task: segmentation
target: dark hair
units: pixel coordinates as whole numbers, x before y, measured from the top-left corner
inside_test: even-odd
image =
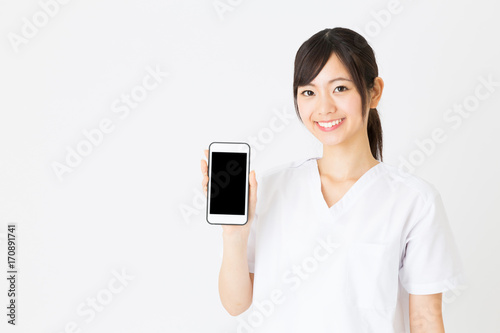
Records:
[[[297,91],[299,86],[307,85],[317,76],[329,59],[333,52],[336,54],[351,76],[356,87],[361,96],[362,106],[362,116],[364,120],[366,113],[365,109],[368,103],[368,93],[373,88],[374,80],[378,75],[378,69],[373,51],[364,37],[352,30],[345,28],[338,27],[331,29],[325,29],[315,34],[302,44],[297,52],[295,60],[294,69],[293,89],[295,110],[301,122],[302,122],[299,112],[297,102]],[[383,146],[382,135],[383,134],[380,119],[376,107],[369,110],[367,129],[371,152],[374,158],[382,160],[382,150]]]

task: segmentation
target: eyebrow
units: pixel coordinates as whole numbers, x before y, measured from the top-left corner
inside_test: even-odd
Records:
[[[348,81],[352,82],[352,80],[342,77],[338,77],[328,81],[328,83],[331,83],[335,81]],[[303,86],[315,86],[315,83],[314,85],[312,82],[310,83]]]

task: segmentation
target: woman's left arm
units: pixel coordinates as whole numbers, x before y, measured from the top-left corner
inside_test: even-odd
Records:
[[[410,328],[410,333],[445,333],[442,315],[442,293],[437,294],[423,295],[417,295],[409,294],[409,306]]]

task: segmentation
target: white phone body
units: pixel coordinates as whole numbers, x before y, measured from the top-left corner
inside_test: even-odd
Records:
[[[207,191],[207,211],[206,218],[208,223],[219,225],[243,225],[247,223],[248,219],[249,183],[250,161],[250,147],[247,143],[239,142],[212,142],[209,147],[208,162],[208,173],[209,179]]]

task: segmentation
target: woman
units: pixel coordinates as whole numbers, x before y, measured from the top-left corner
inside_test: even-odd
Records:
[[[323,145],[323,155],[278,166],[260,177],[258,191],[255,171],[250,174],[249,222],[243,226],[223,226],[223,259],[219,277],[219,291],[222,304],[231,315],[239,315],[254,305],[246,320],[240,320],[240,332],[445,332],[441,310],[442,292],[466,283],[462,265],[439,193],[433,185],[415,175],[408,174],[382,161],[382,130],[377,108],[385,84],[379,76],[373,51],[364,38],[352,30],[340,28],[322,30],[303,43],[296,54],[293,87],[295,108],[300,121]],[[203,186],[206,194],[208,179],[206,161],[202,160]]]

